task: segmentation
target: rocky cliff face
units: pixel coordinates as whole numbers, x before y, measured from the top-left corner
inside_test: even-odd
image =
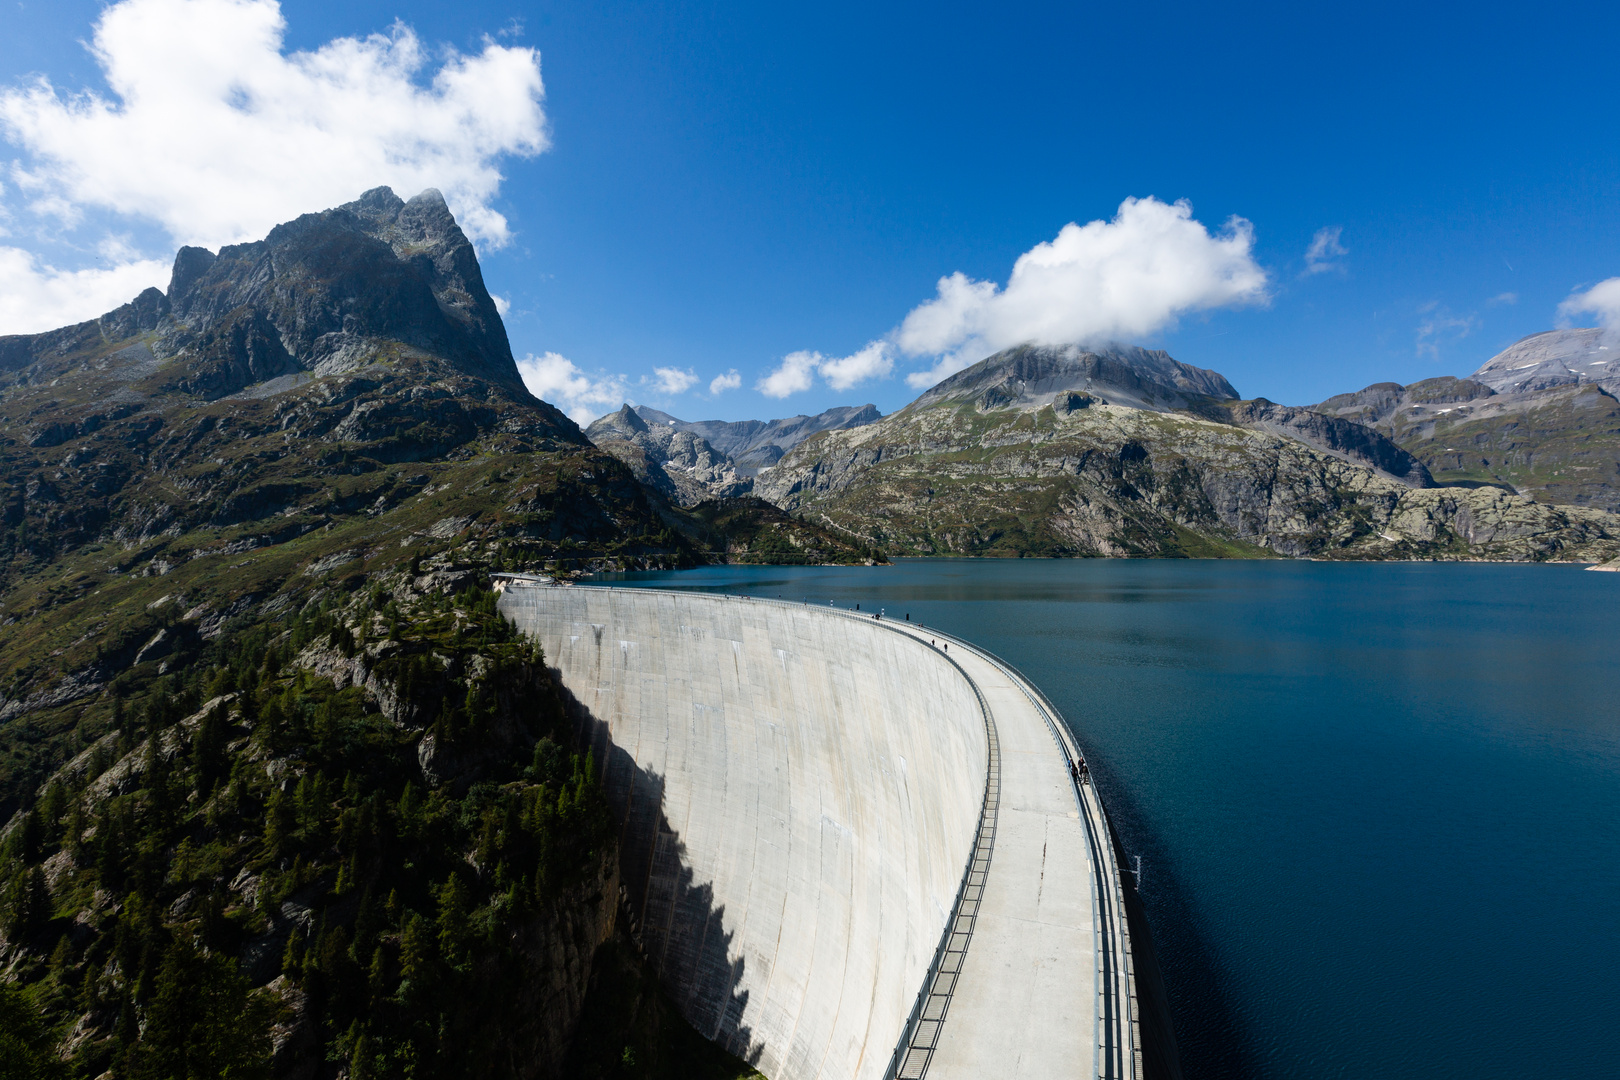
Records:
[[[719,452],[731,458],[744,475],[772,466],[792,447],[820,431],[848,429],[875,422],[882,417],[872,404],[836,407],[813,416],[803,415],[767,421],[709,421],[687,422],[646,406],[635,406],[634,412],[649,425],[689,432],[704,439]]]
[[[1232,403],[1224,408],[1205,409],[1203,414],[1212,419],[1227,419],[1235,425],[1295,439],[1324,453],[1371,469],[1380,475],[1413,487],[1432,487],[1436,484],[1425,466],[1378,431],[1362,424],[1308,409],[1277,405],[1262,397],[1253,401]]]
[[[1550,504],[1620,510],[1620,341],[1609,343],[1598,329],[1551,331],[1526,338],[1485,363],[1471,378],[1440,377],[1413,384],[1379,383],[1352,394],[1337,395],[1311,409],[1375,428],[1416,458],[1442,483],[1497,486]]]
[[[483,283],[475,253],[437,191],[428,190],[406,202],[381,187],[348,204],[278,226],[262,241],[225,247],[216,254],[198,247],[179,250],[167,294],[149,290],[130,304],[98,320],[45,335],[0,339],[0,370],[13,370],[67,351],[95,350],[99,344],[141,336],[141,350],[125,359],[166,367],[166,385],[182,393],[212,400],[297,372],[337,375],[429,356],[464,376],[481,379],[520,399],[526,396],[495,306]]]
[[[618,412],[597,419],[584,432],[595,445],[624,462],[640,481],[659,491],[676,504],[689,507],[710,499],[734,497],[745,493],[753,486],[750,477],[739,477],[735,463],[694,432],[666,424],[651,425],[626,403]]]
[[[1159,358],[1131,379],[1111,370],[1130,356],[1047,358],[1015,350],[939,386],[896,415],[853,431],[825,433],[801,445],[758,482],[758,493],[808,519],[822,521],[892,551],[910,554],[1069,555],[1278,555],[1342,558],[1603,558],[1620,547],[1620,531],[1606,513],[1546,507],[1495,489],[1426,488],[1422,468],[1373,432],[1267,402],[1217,403],[1155,373],[1168,369]],[[1105,403],[1097,372],[1161,408],[1175,394],[1226,420]],[[1077,373],[1091,380],[1089,390],[1074,386]],[[1188,378],[1192,390],[1219,384]]]

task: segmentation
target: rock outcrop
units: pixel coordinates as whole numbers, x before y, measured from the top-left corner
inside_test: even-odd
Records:
[[[619,411],[597,419],[584,432],[595,445],[624,462],[638,479],[681,506],[694,506],[709,499],[734,497],[750,490],[751,478],[739,475],[733,460],[718,451],[699,435],[670,425],[650,425],[627,403]]]
[[[1412,487],[1432,487],[1436,484],[1425,466],[1378,431],[1362,424],[1308,409],[1278,405],[1261,397],[1252,401],[1233,403],[1225,411],[1235,425],[1294,438],[1324,453],[1370,468],[1381,475]]]

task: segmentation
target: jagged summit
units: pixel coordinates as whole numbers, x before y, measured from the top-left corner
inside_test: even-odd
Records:
[[[1016,407],[1029,410],[1053,403],[1062,394],[1079,391],[1105,403],[1155,411],[1182,409],[1202,399],[1231,400],[1239,394],[1221,374],[1175,361],[1165,351],[1115,345],[1092,349],[1074,345],[1056,347],[1023,345],[999,352],[938,383],[907,407],[916,410],[951,400],[973,399],[982,410]]]
[[[637,435],[648,431],[648,425],[637,412],[635,407],[625,402],[618,411],[599,418],[586,428],[586,435],[594,441],[611,438],[631,440]]]
[[[820,431],[854,428],[879,421],[883,415],[869,403],[858,406],[838,406],[814,415],[800,415],[766,421],[685,421],[647,406],[636,406],[633,411],[648,424],[666,426],[690,432],[705,439],[718,450],[732,458],[740,469],[755,470],[771,467],[796,445]]]
[[[157,360],[185,360],[175,388],[211,399],[296,372],[337,374],[417,354],[439,359],[458,373],[482,379],[526,397],[500,317],[484,283],[475,252],[439,192],[431,188],[407,201],[381,186],[344,205],[277,225],[262,241],[226,246],[216,252],[185,246],[177,252],[167,293],[152,289],[100,319],[44,334],[0,339],[0,370],[23,366],[50,352],[75,351],[150,333],[146,346]]]
[[[263,241],[224,247],[216,254],[189,247],[178,252],[167,298],[171,323],[164,336],[180,347],[216,348],[225,335],[257,381],[293,369],[320,371],[357,368],[407,345],[444,359],[464,373],[517,389],[521,384],[503,325],[485,286],[474,251],[438,191],[430,189],[406,202],[382,186],[339,208],[302,216],[273,229]],[[219,372],[224,382],[233,382],[228,371]]]

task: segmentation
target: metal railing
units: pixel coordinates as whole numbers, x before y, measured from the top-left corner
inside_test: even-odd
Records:
[[[1112,841],[1112,830],[1094,784],[1087,779],[1088,770],[1077,780],[1072,766],[1086,761],[1056,706],[1019,669],[984,648],[929,626],[927,632],[953,641],[1004,672],[1042,716],[1067,765],[1078,810],[1086,828],[1088,849],[1093,867],[1093,918],[1098,1004],[1096,1012],[1097,1077],[1101,1080],[1139,1080],[1143,1072],[1139,1006],[1128,928],[1124,913],[1123,885]]]

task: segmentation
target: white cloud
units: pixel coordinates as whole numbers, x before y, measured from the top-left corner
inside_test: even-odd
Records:
[[[517,361],[517,366],[526,387],[533,395],[558,407],[583,427],[596,418],[620,406],[627,398],[627,384],[624,376],[599,372],[593,377],[565,357],[555,352],[548,352],[538,357],[530,355]]]
[[[768,397],[781,398],[810,389],[815,375],[819,374],[833,390],[846,391],[861,382],[890,375],[894,366],[894,347],[889,341],[880,339],[870,342],[857,352],[846,357],[827,357],[818,352],[805,350],[792,353],[785,357],[779,367],[756,384],[756,388]]]
[[[756,390],[768,397],[785,398],[794,393],[810,389],[813,384],[813,375],[822,358],[819,353],[801,350],[787,355],[778,368],[756,382]]]
[[[1518,294],[1514,292],[1509,291],[1498,294],[1487,301],[1487,306],[1508,305],[1513,305],[1517,303],[1519,298]]]
[[[886,377],[892,373],[894,365],[891,345],[885,341],[873,341],[857,352],[847,357],[822,361],[819,366],[820,373],[832,389],[839,391],[847,390],[859,383],[870,379]]]
[[[1431,301],[1417,309],[1423,317],[1416,330],[1416,355],[1439,361],[1441,346],[1467,337],[1479,324],[1476,314],[1457,315],[1436,301]]]
[[[655,367],[653,379],[642,376],[641,384],[651,386],[655,391],[668,396],[683,394],[699,381],[698,377],[692,369],[683,370],[672,367]]]
[[[1581,314],[1594,314],[1605,330],[1612,334],[1620,335],[1620,277],[1614,277],[1600,282],[1585,291],[1574,293],[1559,305],[1558,313],[1559,319],[1566,322]]]
[[[1341,268],[1341,264],[1333,260],[1349,253],[1341,244],[1342,226],[1323,227],[1317,230],[1305,254],[1306,266],[1302,276],[1308,276]]]
[[[498,315],[503,318],[507,315],[511,308],[511,304],[509,299],[497,294],[491,293],[491,298],[496,308]]]
[[[44,264],[30,252],[14,247],[0,247],[0,333],[37,333],[94,318],[134,299],[145,287],[166,287],[170,269],[169,263],[155,260],[135,260],[108,268],[63,270]]]
[[[711,396],[716,396],[725,391],[738,389],[742,384],[742,378],[735,368],[725,373],[717,376],[709,383],[709,392]]]
[[[1091,343],[1144,337],[1173,324],[1185,312],[1266,302],[1267,274],[1253,258],[1254,230],[1249,222],[1234,215],[1216,235],[1192,217],[1192,207],[1184,200],[1169,204],[1151,198],[1124,200],[1113,220],[1066,225],[1053,241],[1039,244],[1018,259],[1005,288],[956,273],[939,281],[937,297],[912,310],[893,337],[907,355],[940,357],[931,369],[908,376],[910,386],[924,387],[997,351],[1024,342],[1047,344]]]
[[[286,23],[276,0],[125,0],[102,11],[90,48],[111,92],[62,93],[44,78],[0,92],[0,129],[26,156],[12,167],[12,191],[34,214],[72,229],[93,212],[158,224],[175,243],[210,247],[259,238],[280,221],[351,200],[366,189],[386,184],[406,198],[428,187],[439,187],[470,237],[496,247],[511,238],[507,221],[493,206],[502,178],[496,162],[505,155],[533,156],[548,148],[538,51],[486,41],[475,55],[443,50],[434,57],[410,29],[398,22],[385,34],[335,39],[313,51],[283,52]],[[88,318],[104,312],[87,301],[69,317]]]

